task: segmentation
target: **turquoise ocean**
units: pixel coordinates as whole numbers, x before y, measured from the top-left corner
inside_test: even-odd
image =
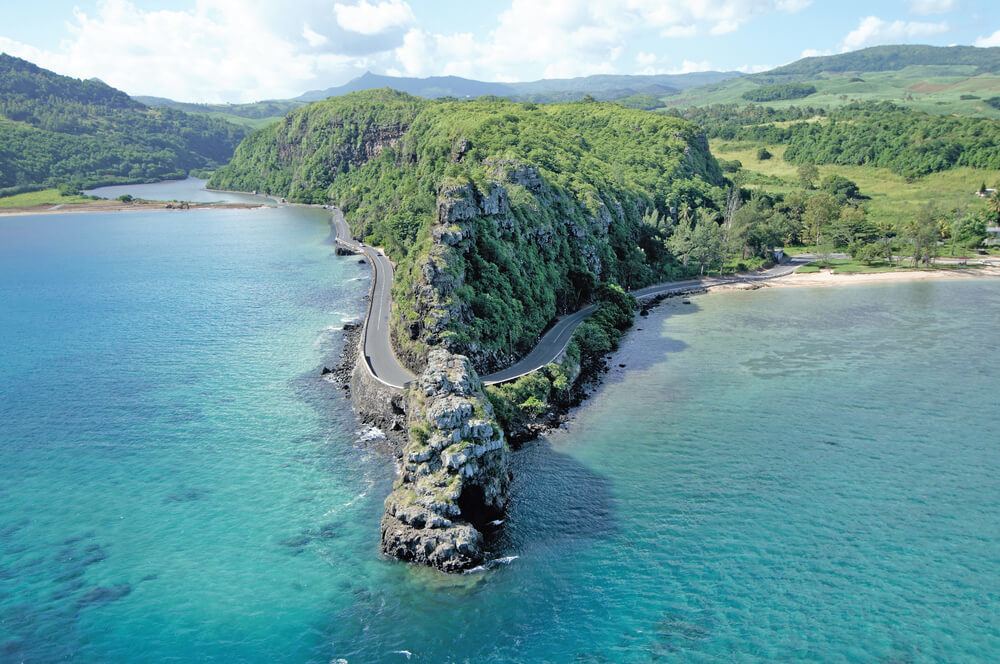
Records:
[[[318,375],[343,349],[342,324],[361,315],[369,274],[355,259],[333,256],[326,213],[313,209],[260,209],[0,217],[0,662],[635,662],[664,661],[971,662],[1000,660],[1000,364],[997,360],[1000,281],[981,280],[716,293],[664,304],[627,336],[604,385],[565,428],[516,451],[513,506],[494,555],[510,560],[483,573],[449,576],[380,559],[377,534],[383,499],[392,485],[393,461],[369,447],[343,393]]]

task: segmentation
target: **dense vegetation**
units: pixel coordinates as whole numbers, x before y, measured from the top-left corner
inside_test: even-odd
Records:
[[[711,137],[788,145],[784,159],[796,163],[880,166],[907,177],[917,177],[960,166],[1000,170],[1000,123],[988,119],[935,116],[885,102],[852,105],[826,113],[822,109],[798,108],[781,110],[722,106],[686,110],[677,114],[700,123]]]
[[[803,83],[788,83],[782,84],[766,85],[743,92],[742,97],[747,100],[755,102],[767,102],[771,101],[803,98],[813,94],[817,91],[816,86]]]
[[[221,120],[191,115],[173,109],[150,109],[98,80],[84,81],[58,75],[16,58],[0,53],[0,193],[12,193],[39,187],[72,184],[73,188],[103,183],[130,182],[185,176],[191,169],[213,167],[226,161],[246,130]]]
[[[553,317],[592,298],[600,284],[614,283],[631,288],[689,271],[665,246],[672,216],[680,207],[720,209],[726,200],[721,173],[698,129],[685,121],[597,102],[539,106],[493,99],[430,102],[388,91],[369,91],[316,103],[249,137],[238,150],[232,164],[215,173],[212,186],[267,191],[310,202],[335,202],[345,210],[354,230],[370,242],[384,246],[398,262],[396,342],[416,363],[432,326],[425,303],[428,260],[459,282],[443,304],[453,313],[440,340],[477,358],[481,368],[502,365],[526,351]],[[496,213],[479,213],[462,221],[461,236],[475,239],[443,257],[430,232],[440,213],[443,190],[471,203],[495,196],[502,186],[504,203]]]
[[[149,107],[155,107],[170,108],[188,113],[203,114],[220,114],[244,118],[252,120],[261,120],[283,116],[289,112],[304,105],[304,102],[289,100],[273,100],[235,104],[231,103],[223,104],[194,103],[180,102],[165,98],[146,96],[136,96],[135,100]]]
[[[551,363],[540,370],[508,383],[487,387],[486,393],[493,405],[497,419],[512,442],[532,437],[531,425],[543,424],[560,409],[570,405],[578,394],[573,378],[578,372],[587,375],[595,375],[602,365],[606,354],[616,349],[625,330],[632,325],[636,306],[636,300],[617,286],[604,285],[596,291],[597,310],[577,328],[562,358],[557,362]]]

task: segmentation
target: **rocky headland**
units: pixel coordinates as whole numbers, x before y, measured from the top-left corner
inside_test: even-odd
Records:
[[[468,358],[437,349],[430,352],[426,369],[406,393],[408,440],[402,450],[398,479],[385,502],[386,509],[381,524],[381,550],[387,555],[406,561],[431,565],[447,572],[461,571],[483,563],[485,539],[495,523],[501,520],[507,505],[510,482],[509,449],[481,383]]]

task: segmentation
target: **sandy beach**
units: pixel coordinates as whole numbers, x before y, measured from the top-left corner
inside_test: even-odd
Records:
[[[956,269],[904,270],[876,273],[838,273],[828,270],[810,273],[795,273],[768,281],[763,286],[780,288],[801,287],[820,287],[934,280],[950,280],[973,279],[988,277],[1000,277],[1000,264],[992,262],[981,266]]]
[[[229,202],[211,203],[189,203],[185,208],[181,203],[158,201],[144,201],[140,200],[129,202],[108,200],[83,203],[22,207],[0,208],[0,216],[15,216],[107,212],[148,211],[158,210],[173,211],[178,211],[202,209],[251,209],[265,206],[262,204]]]

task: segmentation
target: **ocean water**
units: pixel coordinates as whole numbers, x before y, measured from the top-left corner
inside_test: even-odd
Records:
[[[831,661],[836,662],[996,661],[1000,656],[1000,367],[995,360],[1000,281],[970,281],[712,294],[662,305],[627,337],[605,384],[566,428],[516,451],[513,506],[489,571],[454,577],[379,559],[377,522],[392,479],[392,461],[358,443],[358,426],[342,394],[317,376],[341,348],[341,323],[362,313],[367,268],[333,254],[323,211],[279,208],[0,218],[0,661],[465,662]]]
[[[107,199],[114,199],[126,194],[149,200],[179,201],[200,202],[261,203],[270,205],[274,202],[266,197],[236,192],[224,192],[205,189],[206,180],[193,177],[189,177],[183,180],[171,180],[139,185],[113,185],[86,191],[85,193]]]

